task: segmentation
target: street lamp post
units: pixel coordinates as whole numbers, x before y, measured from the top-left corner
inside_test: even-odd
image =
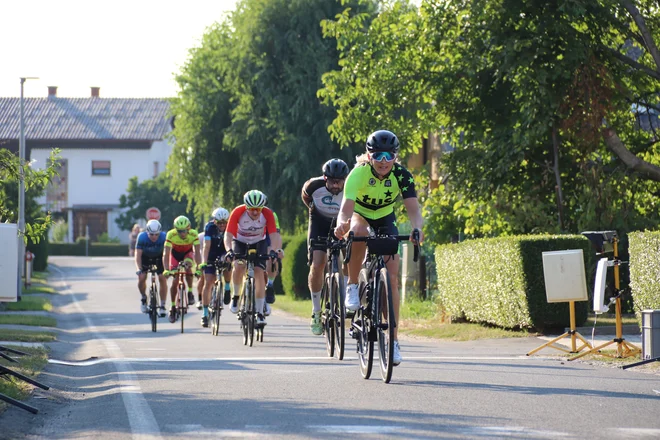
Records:
[[[25,158],[26,152],[24,112],[24,84],[27,79],[39,79],[35,77],[21,77],[20,82],[21,86],[20,91],[20,124],[19,147],[19,167],[18,216],[19,243],[18,250],[18,284],[17,288],[18,296],[20,302],[22,291],[22,278],[24,270],[25,248],[24,240],[25,228]]]

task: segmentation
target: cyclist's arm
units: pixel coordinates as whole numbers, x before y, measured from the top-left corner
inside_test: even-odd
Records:
[[[196,264],[199,265],[201,264],[201,253],[199,241],[197,239],[197,243],[193,245],[194,255],[194,259]]]
[[[403,200],[404,205],[406,209],[407,214],[413,228],[419,229],[420,233],[420,238],[419,243],[423,242],[423,234],[422,230],[423,226],[423,219],[417,197],[411,197]]]
[[[167,246],[164,247],[163,258],[163,266],[164,270],[170,270],[169,264],[170,260],[170,257],[171,247]]]
[[[301,193],[301,198],[303,202],[306,206],[307,208],[311,209],[312,203],[313,198],[311,196],[308,192],[308,188],[312,180],[313,179],[311,179],[306,182],[302,188]]]
[[[281,235],[278,231],[274,233],[270,234],[271,244],[271,248],[276,251],[278,251],[282,249],[282,240]]]
[[[141,265],[142,257],[142,252],[143,252],[141,248],[136,248],[135,253],[135,264],[138,272],[142,270],[142,263]]]
[[[225,249],[228,251],[232,249],[232,242],[234,238],[234,236],[231,232],[227,231],[225,231],[224,236],[224,241]]]
[[[335,235],[337,238],[341,238],[348,232],[349,226],[349,222],[353,214],[355,206],[355,201],[344,197],[337,219],[337,226],[335,229]]]
[[[207,262],[210,251],[211,243],[211,239],[207,240],[205,236],[203,247],[203,258],[202,262]]]

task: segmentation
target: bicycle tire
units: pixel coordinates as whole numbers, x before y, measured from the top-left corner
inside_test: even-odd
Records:
[[[344,306],[345,285],[343,275],[340,273],[333,273],[333,288],[334,294],[331,294],[331,296],[333,307],[333,317],[335,337],[335,354],[338,360],[343,360],[345,349],[345,324],[346,318]]]
[[[371,329],[371,319],[369,311],[370,302],[368,298],[368,279],[366,269],[360,270],[359,281],[359,292],[361,305],[356,312],[353,319],[355,321],[360,320],[360,327],[358,335],[358,354],[361,374],[364,379],[369,379],[373,368],[374,346],[373,338],[370,337]]]
[[[179,286],[179,295],[180,315],[181,322],[180,323],[181,329],[181,333],[184,333],[184,319],[185,311],[186,309],[184,305],[187,300],[187,292],[185,291],[185,287],[183,283],[182,282]]]
[[[246,284],[246,294],[248,299],[247,304],[248,331],[248,344],[251,348],[254,342],[255,324],[255,303],[254,280],[249,278]]]
[[[212,291],[212,306],[211,319],[212,335],[217,336],[219,332],[219,327],[221,311],[219,307],[220,302],[218,300],[218,283],[214,283]]]
[[[321,318],[323,327],[323,331],[326,343],[326,351],[329,358],[334,357],[335,342],[334,337],[335,337],[331,293],[329,286],[330,282],[330,276],[326,274],[324,278],[321,294],[322,313]]]
[[[243,332],[243,341],[244,345],[248,345],[248,327],[247,312],[246,297],[244,293],[240,299],[240,307],[239,311],[240,315],[241,325]]]
[[[381,268],[378,273],[378,283],[377,294],[373,296],[376,300],[374,310],[375,314],[374,319],[377,331],[377,335],[380,367],[382,380],[386,383],[390,382],[392,376],[394,347],[393,343],[395,326],[396,326],[393,307],[393,301],[389,276],[386,268]],[[382,322],[385,315],[387,316],[387,323]]]
[[[150,289],[150,314],[151,326],[152,332],[157,332],[158,307],[157,298],[156,300],[157,294],[157,288],[153,283]]]

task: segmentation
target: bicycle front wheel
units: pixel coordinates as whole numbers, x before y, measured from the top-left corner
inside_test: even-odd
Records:
[[[370,313],[371,301],[369,293],[368,275],[366,269],[360,271],[359,280],[359,292],[361,305],[354,315],[352,326],[358,325],[357,342],[358,346],[357,348],[360,366],[360,371],[364,379],[369,379],[373,368],[374,346],[374,339],[371,335],[372,331],[372,326]]]
[[[179,309],[181,322],[180,323],[181,329],[181,333],[184,333],[184,317],[186,309],[187,296],[186,294],[185,287],[183,283],[181,283],[178,290],[178,298],[180,310]]]
[[[151,323],[152,333],[157,331],[158,307],[157,296],[158,296],[156,287],[153,284],[150,289],[150,308],[149,312]]]
[[[248,327],[248,344],[251,348],[254,342],[255,324],[255,303],[254,280],[250,278],[246,283],[246,296],[247,300],[246,307],[246,311]]]
[[[386,383],[390,382],[393,368],[394,340],[395,320],[393,306],[393,301],[388,272],[383,268],[379,270],[379,278],[377,288],[377,294],[374,295],[375,303],[374,323],[377,330],[378,348],[382,380]]]
[[[331,299],[335,338],[335,354],[339,360],[343,360],[345,348],[345,322],[346,318],[344,306],[345,285],[343,275],[340,273],[334,273],[332,280],[332,288],[330,297]]]
[[[212,302],[211,306],[212,310],[211,315],[211,319],[212,335],[217,336],[219,333],[219,327],[221,311],[220,306],[222,300],[218,298],[218,294],[219,290],[218,287],[218,283],[215,283],[212,292]]]
[[[335,336],[333,318],[333,313],[330,287],[331,279],[326,274],[324,281],[321,294],[322,316],[321,316],[326,344],[327,356],[331,358],[334,356],[335,340]]]

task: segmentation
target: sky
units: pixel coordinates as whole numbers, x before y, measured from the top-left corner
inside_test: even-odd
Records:
[[[20,77],[38,77],[39,79],[25,81],[24,97],[46,97],[50,86],[57,86],[57,97],[89,97],[91,86],[100,87],[100,97],[175,97],[178,89],[173,77],[187,61],[190,48],[198,47],[207,27],[222,19],[225,13],[234,9],[237,0],[189,0],[174,2],[170,0],[114,0],[109,2],[72,0],[0,0],[0,93],[0,97],[20,97]]]

